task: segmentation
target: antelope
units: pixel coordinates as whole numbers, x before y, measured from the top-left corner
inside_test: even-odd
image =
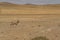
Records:
[[[11,25],[18,25],[19,24],[19,20],[15,21],[17,22],[11,22],[10,26]]]

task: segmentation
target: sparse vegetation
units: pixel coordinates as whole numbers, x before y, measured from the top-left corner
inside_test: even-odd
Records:
[[[31,40],[50,40],[45,37],[41,36],[40,37],[36,37]]]

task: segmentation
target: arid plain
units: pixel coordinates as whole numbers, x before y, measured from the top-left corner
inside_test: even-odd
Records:
[[[27,4],[13,4],[5,2],[1,2],[0,5],[0,40],[31,40],[36,37],[42,36],[45,37],[50,40],[60,40],[60,4],[55,4],[41,5]]]

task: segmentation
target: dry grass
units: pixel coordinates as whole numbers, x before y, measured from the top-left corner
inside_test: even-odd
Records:
[[[34,40],[49,40],[47,39],[52,40],[60,40],[60,25],[59,27],[60,23],[60,15],[45,15],[48,14],[60,14],[60,4],[56,5],[58,4],[54,5],[56,4],[50,5],[33,5],[29,4],[23,5],[19,5],[7,3],[0,3],[0,40],[31,40],[29,39]],[[36,14],[44,14],[42,15],[34,15]],[[9,15],[7,14],[11,14],[12,15]],[[18,14],[24,14],[22,15],[21,15]],[[19,15],[15,15],[16,14],[17,14]],[[3,15],[1,15],[2,13]],[[6,15],[4,15],[5,13]],[[14,14],[13,16],[12,13],[13,14]],[[29,15],[30,14],[32,15]],[[45,36],[47,37],[44,37]]]
[[[28,4],[24,5],[19,5],[8,3],[2,2],[4,3],[0,3],[0,6],[1,14],[60,14],[60,5],[58,4],[54,5],[56,4],[48,5],[34,5],[30,4],[26,5]]]

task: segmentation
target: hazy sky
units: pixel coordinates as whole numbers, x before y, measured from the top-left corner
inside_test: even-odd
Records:
[[[8,2],[20,4],[30,3],[35,4],[60,4],[60,0],[0,0],[0,2]]]

